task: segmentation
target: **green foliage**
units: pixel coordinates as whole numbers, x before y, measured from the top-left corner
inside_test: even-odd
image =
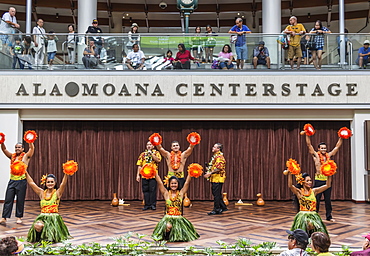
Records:
[[[342,250],[343,251],[334,253],[335,255],[342,256],[346,256],[350,255],[352,251],[350,251],[350,247],[347,245],[342,245]]]

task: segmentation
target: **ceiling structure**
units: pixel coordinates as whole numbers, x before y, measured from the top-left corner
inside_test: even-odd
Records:
[[[98,9],[97,14],[100,26],[104,32],[109,32],[115,26],[123,27],[122,32],[127,31],[132,22],[139,24],[141,32],[157,32],[161,31],[176,32],[181,32],[181,20],[180,13],[176,6],[176,0],[98,0]],[[211,25],[216,32],[226,32],[234,23],[236,17],[242,17],[253,32],[262,32],[262,0],[199,0],[198,9],[190,16],[190,27]],[[281,10],[282,25],[287,24],[291,15],[297,16],[300,23],[312,25],[318,19],[323,20],[325,25],[332,25],[331,31],[335,32],[339,17],[338,10],[338,0],[282,0]],[[45,0],[33,0],[33,13],[32,17],[33,25],[36,18],[44,18],[46,29],[53,29],[57,32],[67,32],[66,25],[77,22],[78,0],[61,0],[57,1]],[[345,14],[346,22],[351,27],[350,32],[370,32],[370,27],[368,27],[370,1],[358,0],[345,0]],[[0,0],[0,11],[6,12],[9,6],[14,6],[17,10],[16,16],[24,31],[26,14],[26,0]],[[113,17],[120,16],[121,24],[114,24]],[[159,2],[166,2],[167,6],[164,10],[159,7]]]

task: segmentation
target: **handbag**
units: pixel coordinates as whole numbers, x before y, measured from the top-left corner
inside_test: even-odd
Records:
[[[310,42],[307,42],[306,47],[307,49],[312,50],[317,50],[317,47],[316,42],[312,41],[308,41]]]
[[[237,35],[231,35],[230,38],[230,42],[231,44],[235,44],[235,43],[237,40]]]

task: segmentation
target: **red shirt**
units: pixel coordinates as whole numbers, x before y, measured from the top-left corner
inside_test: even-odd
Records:
[[[183,64],[187,61],[191,60],[195,60],[194,59],[191,55],[190,51],[186,50],[184,51],[186,52],[177,52],[176,56],[175,61],[179,61]]]

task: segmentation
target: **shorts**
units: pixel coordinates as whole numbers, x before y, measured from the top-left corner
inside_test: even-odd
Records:
[[[324,47],[319,47],[315,50],[317,51],[321,50],[322,52],[323,48]]]
[[[257,61],[257,65],[266,65],[267,62],[266,59],[258,59]]]
[[[288,59],[291,60],[295,57],[301,58],[302,56],[302,52],[301,47],[300,45],[294,46],[289,45],[288,54]]]
[[[240,60],[246,60],[247,58],[247,56],[248,50],[246,45],[242,46],[235,46],[236,53],[237,55],[237,59]]]
[[[56,52],[48,52],[48,63],[50,60],[54,60],[55,56],[56,56]]]

